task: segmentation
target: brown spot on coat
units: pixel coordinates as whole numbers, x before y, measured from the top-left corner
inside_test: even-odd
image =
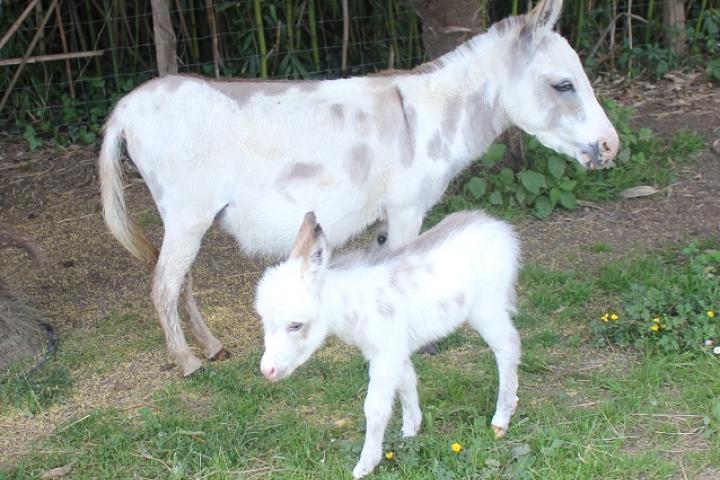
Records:
[[[439,130],[436,130],[432,137],[428,142],[427,149],[427,156],[431,159],[437,161],[442,157],[443,151],[443,140]]]
[[[331,105],[330,109],[331,115],[333,119],[337,123],[339,127],[342,127],[344,122],[344,107],[340,104],[336,103]]]

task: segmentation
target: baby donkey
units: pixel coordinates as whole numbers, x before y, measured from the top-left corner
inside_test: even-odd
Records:
[[[288,376],[317,350],[328,335],[336,335],[344,342],[357,347],[369,361],[369,384],[364,406],[367,424],[365,441],[359,461],[353,471],[354,478],[359,478],[371,472],[381,459],[384,432],[391,414],[395,393],[399,395],[403,415],[402,432],[405,437],[416,435],[421,422],[415,373],[410,358],[419,347],[448,335],[466,321],[483,337],[495,354],[499,373],[499,391],[496,410],[491,423],[497,437],[504,435],[517,405],[517,369],[520,359],[520,338],[512,323],[519,252],[518,240],[511,227],[480,212],[454,213],[412,242],[382,256],[363,256],[351,252],[349,258],[330,263],[330,251],[321,227],[312,212],[306,214],[289,258],[285,262],[266,270],[258,286],[256,308],[263,321],[265,349],[260,368],[267,379],[276,381]]]

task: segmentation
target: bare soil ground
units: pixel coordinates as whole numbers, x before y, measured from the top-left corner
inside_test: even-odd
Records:
[[[150,272],[139,266],[106,231],[100,209],[93,150],[77,147],[30,152],[17,140],[0,139],[0,221],[10,223],[44,247],[50,263],[42,270],[33,267],[23,252],[7,250],[0,252],[0,277],[25,301],[42,312],[58,329],[61,338],[79,338],[114,316],[130,311],[140,316],[149,331],[158,334],[155,313],[148,297]],[[549,221],[522,220],[517,224],[523,240],[526,259],[553,267],[587,265],[655,248],[687,238],[720,237],[720,152],[710,149],[681,172],[676,182],[657,196],[585,206],[576,212],[556,215]],[[30,418],[21,414],[0,417],[0,458],[8,460],[29,450],[34,441],[54,431],[70,418],[75,418],[92,409],[111,404],[122,410],[145,401],[156,391],[180,374],[167,368],[162,344],[139,358],[107,359],[113,365],[107,374],[90,371],[72,372],[75,385],[72,397]],[[252,307],[255,284],[265,263],[244,257],[227,235],[214,227],[207,235],[194,269],[195,293],[210,326],[232,353],[241,355],[246,346],[261,343],[260,325]],[[720,92],[697,78],[684,77],[655,86],[613,87],[607,89],[624,104],[633,104],[640,110],[635,122],[667,135],[679,128],[696,129],[711,143],[720,137]],[[157,243],[163,230],[150,195],[142,182],[132,181],[126,190],[130,210]],[[599,242],[609,244],[612,250],[608,253],[596,254],[588,247]],[[109,346],[123,337],[122,330],[106,337]]]

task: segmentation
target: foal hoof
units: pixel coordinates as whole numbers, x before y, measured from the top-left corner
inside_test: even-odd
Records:
[[[507,433],[505,429],[504,428],[493,425],[492,424],[492,428],[495,434],[495,438],[498,439],[503,438],[506,434]]]
[[[222,361],[226,360],[230,358],[231,354],[230,352],[223,348],[221,348],[218,352],[213,355],[209,360],[212,361]]]

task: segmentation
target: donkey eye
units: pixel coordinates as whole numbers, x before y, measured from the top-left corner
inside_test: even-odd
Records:
[[[556,91],[560,92],[564,92],[575,91],[575,88],[571,81],[563,81],[561,82],[553,85],[553,87]]]
[[[301,330],[304,325],[303,323],[297,322],[292,322],[292,323],[288,325],[287,330],[291,332],[295,332]]]
[[[387,238],[385,235],[381,234],[377,236],[377,242],[379,245],[383,245],[386,242]]]

